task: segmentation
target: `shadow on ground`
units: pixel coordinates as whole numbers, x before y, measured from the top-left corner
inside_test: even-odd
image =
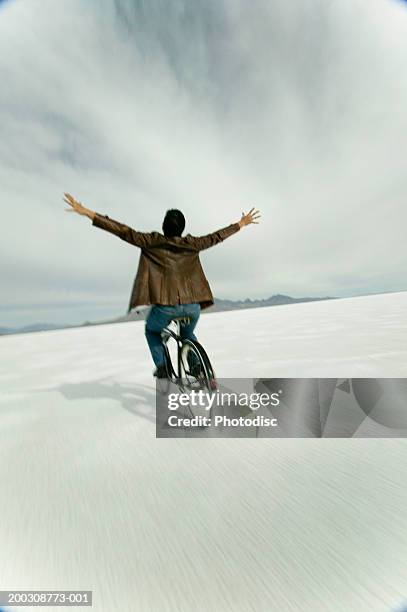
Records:
[[[99,381],[91,381],[93,382],[73,383],[66,383],[53,388],[43,389],[37,389],[36,392],[60,392],[64,398],[69,400],[98,399],[110,399],[119,402],[122,407],[136,416],[144,418],[155,424],[156,402],[155,393],[155,388],[146,385],[120,384],[116,382],[110,383]]]

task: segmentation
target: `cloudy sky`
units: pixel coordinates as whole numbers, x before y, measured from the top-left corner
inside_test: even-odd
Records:
[[[90,208],[144,231],[159,230],[166,208],[177,207],[185,211],[188,233],[204,234],[239,220],[242,211],[257,205],[263,220],[201,256],[215,296],[223,298],[267,297],[277,292],[295,296],[350,295],[406,289],[407,160],[407,5],[395,0],[176,0],[9,0],[0,2],[0,179],[2,216],[0,250],[1,299],[0,326],[22,325],[40,321],[73,323],[124,314],[140,254],[137,249],[92,226],[88,219],[64,212],[63,191],[71,193]]]

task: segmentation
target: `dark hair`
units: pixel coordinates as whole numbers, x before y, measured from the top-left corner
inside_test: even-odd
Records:
[[[185,227],[185,218],[183,214],[180,210],[175,209],[171,209],[166,212],[162,227],[163,232],[166,237],[170,237],[181,236],[182,233]]]

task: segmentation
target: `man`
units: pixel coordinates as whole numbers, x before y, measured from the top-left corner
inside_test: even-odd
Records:
[[[195,237],[189,234],[182,236],[185,226],[185,218],[181,211],[173,209],[167,211],[162,226],[163,233],[156,232],[146,233],[137,231],[104,215],[99,214],[86,208],[69,193],[65,193],[63,200],[70,205],[68,212],[75,212],[91,219],[93,225],[116,235],[123,240],[142,249],[137,273],[134,283],[128,311],[140,305],[151,305],[152,307],[146,320],[145,334],[156,369],[154,375],[160,378],[167,376],[164,360],[164,351],[161,340],[161,331],[174,317],[181,316],[189,317],[191,323],[181,328],[182,337],[196,340],[194,332],[201,310],[214,304],[213,296],[199,259],[199,252],[221,242],[248,224],[257,224],[260,217],[259,212],[253,208],[246,214],[242,213],[241,220],[206,236]]]

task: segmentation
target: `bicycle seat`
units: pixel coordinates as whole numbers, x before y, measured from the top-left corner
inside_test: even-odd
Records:
[[[168,340],[171,336],[175,337],[174,334],[177,335],[177,324],[180,326],[189,324],[191,320],[189,316],[179,316],[173,318],[166,327],[161,330],[161,337],[164,342]],[[170,325],[174,323],[176,325]]]
[[[191,319],[189,316],[180,316],[172,318],[172,321],[178,322],[182,325],[186,325],[190,323]]]

